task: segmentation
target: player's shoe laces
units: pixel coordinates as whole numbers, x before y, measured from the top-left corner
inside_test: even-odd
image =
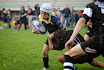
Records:
[[[45,67],[41,70],[47,70]]]

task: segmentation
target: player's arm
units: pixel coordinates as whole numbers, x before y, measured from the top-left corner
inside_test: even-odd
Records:
[[[66,46],[65,47],[66,51],[68,51],[73,47]]]
[[[86,34],[85,34],[84,39],[86,41],[87,41],[91,38]]]
[[[72,46],[75,38],[85,23],[86,21],[87,23],[92,16],[93,11],[92,10],[90,7],[90,5],[87,5],[85,9],[84,8],[83,17],[78,20],[80,21],[78,21],[76,26],[70,39],[71,40],[67,40],[69,41],[64,45],[67,46]]]
[[[2,11],[1,16],[2,18],[4,16]]]
[[[65,26],[61,28],[64,30],[67,28]]]
[[[70,39],[66,42],[65,47],[72,47],[73,45],[74,40],[77,35],[85,23],[86,21],[86,19],[82,17],[83,18],[80,18],[76,26]]]
[[[18,20],[20,20],[21,15],[19,14]]]
[[[53,45],[52,39],[54,38],[54,33],[50,34],[47,35],[47,36],[49,44],[49,48],[52,50],[54,50]]]
[[[87,23],[88,26],[92,28],[92,23],[90,19]]]
[[[91,32],[93,31],[90,31],[92,27],[92,23],[90,19],[87,23],[88,27],[89,26],[87,31],[84,37],[85,41],[88,41],[90,38],[92,34]]]
[[[64,30],[67,28],[65,26],[59,19],[56,23],[58,26]]]
[[[27,15],[27,13],[24,13],[24,14],[20,16],[23,17]]]
[[[92,65],[92,66],[104,68],[104,63],[97,61],[94,59],[93,60],[90,64]]]

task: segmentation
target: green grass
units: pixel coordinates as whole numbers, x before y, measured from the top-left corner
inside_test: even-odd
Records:
[[[46,35],[37,34],[33,34],[31,31],[31,29],[28,29],[26,32],[23,27],[25,25],[22,25],[22,30],[18,31],[19,30],[14,30],[13,27],[10,29],[0,29],[0,70],[42,70],[43,66],[42,55],[42,51],[44,43],[46,39],[46,37],[48,33],[44,34]],[[62,70],[63,68],[63,64],[59,63],[57,58],[59,54],[64,54],[65,50],[60,51],[52,50],[53,51],[49,51],[49,69],[47,70]],[[101,68],[93,67],[90,65],[86,63],[82,64],[76,64],[76,68],[77,66],[79,70],[102,70]],[[102,62],[104,62],[103,57],[101,56],[95,59]],[[81,32],[80,32],[83,37],[86,31],[86,28],[83,28]],[[3,28],[3,23],[2,26]]]

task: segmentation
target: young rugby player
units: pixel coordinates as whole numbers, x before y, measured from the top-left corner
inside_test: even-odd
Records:
[[[77,23],[77,24],[70,39],[69,39],[67,43],[66,41],[65,47],[71,47],[73,44],[75,38],[83,26],[85,22],[89,21],[89,19],[91,19],[92,25],[93,35],[92,39],[91,39],[80,44],[70,49],[70,51],[66,52],[64,56],[64,70],[74,70],[74,64],[73,66],[74,61],[76,58],[77,57],[83,56],[86,55],[90,55],[95,56],[99,54],[100,55],[101,53],[104,57],[104,0],[99,0],[97,1],[96,1],[87,5],[83,13],[83,17],[81,18],[80,19]]]
[[[70,36],[71,36],[73,31],[72,30],[68,30],[66,31],[61,29],[57,29],[59,30],[55,31],[55,33],[53,33],[47,36],[48,38],[49,44],[49,48],[53,50],[61,50],[65,48],[65,44],[68,40],[69,38],[70,40]],[[83,56],[76,59],[74,63],[80,63],[81,64],[87,62],[93,66],[100,67],[104,68],[104,64],[93,59],[92,54],[91,56],[89,55],[85,55],[87,56]],[[84,38],[79,34],[78,34],[75,39],[74,42],[74,46],[83,42],[84,42]],[[58,60],[62,63],[64,63],[64,55],[59,55],[58,58]],[[54,37],[55,37],[57,41],[53,43],[52,40]]]
[[[7,19],[9,26],[10,29],[11,27],[11,22],[10,24],[11,20],[11,10],[9,8],[8,10],[7,13],[8,11]]]
[[[52,15],[51,16],[52,10],[53,9],[51,5],[52,4],[46,3],[45,3],[40,7],[40,11],[39,20],[46,28],[50,34],[54,32],[58,29],[60,28],[65,29],[65,28],[64,24],[60,21],[60,18],[56,17]],[[48,54],[49,48],[48,39],[47,39],[44,45],[43,52],[42,51],[43,59],[44,66],[43,70],[44,70],[49,67],[48,64],[48,57],[49,59]],[[34,33],[38,33],[39,32],[35,31],[32,29],[33,34]],[[55,40],[56,39],[53,39],[53,43]]]
[[[8,14],[6,10],[5,9],[4,7],[1,14],[1,17],[3,17],[4,27],[5,29],[5,24],[8,29],[7,19],[7,16]]]

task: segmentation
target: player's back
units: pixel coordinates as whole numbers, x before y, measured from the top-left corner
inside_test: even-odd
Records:
[[[85,41],[83,37],[79,34],[75,37],[74,44],[74,46],[81,43]],[[70,38],[73,32],[73,30],[68,30],[67,32],[67,36],[66,40],[67,42]]]

